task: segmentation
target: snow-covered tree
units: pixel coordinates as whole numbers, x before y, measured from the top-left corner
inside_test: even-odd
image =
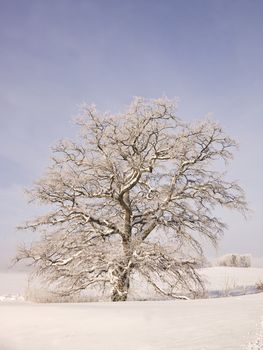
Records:
[[[47,205],[50,212],[25,224],[22,228],[36,230],[41,233],[41,239],[28,247],[20,248],[17,259],[32,258],[35,265],[37,273],[65,294],[75,293],[93,286],[110,287],[112,301],[119,301],[127,299],[131,279],[135,276],[148,283],[160,294],[176,297],[179,291],[186,290],[194,293],[203,284],[195,269],[202,258],[202,237],[216,244],[225,226],[218,217],[214,216],[214,208],[218,206],[245,211],[246,207],[243,191],[236,182],[228,181],[223,171],[226,161],[232,158],[232,151],[237,144],[224,133],[220,125],[208,119],[195,123],[185,123],[176,116],[176,102],[165,99],[147,100],[137,97],[123,114],[112,115],[100,113],[94,107],[84,106],[81,117],[76,121],[82,131],[76,141],[61,140],[53,150],[52,162],[46,173],[29,192],[31,200]]]
[[[233,254],[227,254],[223,256],[220,257],[216,262],[216,266],[220,266],[239,267],[251,267],[251,256],[250,254],[246,254],[240,255],[242,254],[231,253]]]

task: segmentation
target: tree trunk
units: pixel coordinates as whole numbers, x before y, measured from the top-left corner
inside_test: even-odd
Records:
[[[115,271],[116,283],[115,283],[111,297],[111,300],[115,302],[120,301],[125,301],[127,300],[130,283],[130,269],[128,268],[122,267]]]
[[[115,302],[118,301],[125,301],[127,300],[130,282],[130,276],[131,268],[130,263],[131,253],[130,249],[131,227],[131,207],[129,193],[127,190],[119,199],[124,211],[124,233],[122,237],[122,241],[123,251],[124,257],[122,262],[118,266],[113,273],[114,277],[113,290],[111,297],[111,300]]]

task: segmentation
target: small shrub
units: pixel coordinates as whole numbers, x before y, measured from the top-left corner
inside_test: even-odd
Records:
[[[57,292],[42,288],[38,288],[36,287],[34,288],[30,287],[26,290],[25,295],[25,300],[30,302],[39,303],[76,303],[93,302],[104,301],[108,299],[110,299],[105,296],[104,298],[99,298],[95,293],[93,294],[80,294],[82,293],[71,295],[63,295]]]
[[[260,280],[260,281],[256,283],[256,288],[257,292],[263,292],[263,281]]]
[[[238,267],[251,267],[251,255],[249,254],[239,255],[241,254],[226,254],[218,259],[215,265],[218,266]]]

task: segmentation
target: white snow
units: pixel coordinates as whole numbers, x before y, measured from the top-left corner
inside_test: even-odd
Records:
[[[249,268],[227,267],[214,267],[208,268],[200,269],[199,273],[201,274],[206,282],[206,288],[211,296],[225,296],[237,293],[241,295],[250,293],[255,291],[255,286],[258,282],[263,281],[263,268]]]
[[[263,282],[263,268],[252,268],[230,267],[214,267],[210,268],[204,268],[199,271],[208,281],[207,286],[210,289],[224,289],[227,284],[234,287],[237,286],[249,286],[254,285],[261,280]]]
[[[101,350],[158,350],[178,350],[247,349],[249,344],[256,340],[259,335],[261,319],[263,312],[263,293],[249,296],[187,301],[133,302],[115,303],[59,304],[0,303],[0,350],[7,350],[80,350],[84,349]]]
[[[28,283],[27,274],[23,272],[10,272],[10,270],[6,270],[8,271],[0,271],[0,296],[3,295],[10,295],[24,294],[25,291],[28,285]],[[2,350],[1,347],[0,350]]]
[[[263,293],[244,296],[183,301],[163,301],[110,303],[54,304],[40,304],[23,302],[20,296],[27,284],[25,274],[0,273],[0,293],[2,301],[0,305],[0,350],[82,350],[86,349],[95,350],[216,350],[263,350]],[[211,291],[215,290],[224,291],[226,286],[250,286],[263,279],[263,268],[240,268],[214,267],[200,270],[202,274],[211,282],[206,284]]]

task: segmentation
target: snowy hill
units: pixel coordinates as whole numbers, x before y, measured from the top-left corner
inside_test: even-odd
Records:
[[[6,350],[81,350],[85,349],[100,350],[175,350],[223,350],[262,349],[261,326],[263,311],[263,293],[259,294],[240,297],[181,301],[139,302],[109,303],[66,304],[50,304],[4,303],[0,304],[0,350]],[[249,346],[249,342],[256,344],[257,340],[261,347]]]
[[[224,349],[239,350],[263,350],[263,293],[236,297],[204,299],[200,300],[178,301],[138,302],[134,301],[122,303],[50,304],[39,304],[23,302],[19,297],[27,285],[26,274],[11,273],[0,273],[0,290],[2,295],[0,305],[0,350],[7,350],[81,350],[85,349],[100,350],[191,350],[220,350]],[[200,270],[200,272],[207,280],[206,284],[209,292],[217,290],[223,295],[225,291],[239,286],[248,287],[263,279],[263,268],[242,268],[214,267]]]
[[[207,291],[209,296],[213,297],[233,295],[239,295],[255,293],[255,286],[259,281],[263,281],[263,268],[247,268],[225,267],[211,267],[209,268],[204,268],[199,270],[199,272],[203,277]],[[28,286],[28,275],[23,272],[12,272],[2,271],[0,274],[0,297],[7,296],[11,297],[12,296],[24,296]],[[146,294],[150,292],[140,287],[140,281],[136,286],[141,289],[139,293],[135,291],[131,297],[135,299],[140,296],[146,299],[153,296]]]
[[[0,296],[3,295],[9,295],[24,294],[25,291],[28,285],[28,278],[26,273],[22,272],[15,272],[11,270],[7,270],[5,271],[0,271]]]
[[[205,281],[206,288],[209,295],[213,297],[217,296],[240,295],[254,293],[256,292],[256,284],[263,281],[263,268],[250,268],[228,267],[213,267],[209,268],[200,269],[200,273]]]

